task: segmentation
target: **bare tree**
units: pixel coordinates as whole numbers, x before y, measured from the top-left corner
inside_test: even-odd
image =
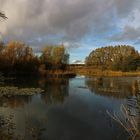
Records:
[[[5,19],[7,19],[6,15],[2,12],[0,12],[0,18]]]

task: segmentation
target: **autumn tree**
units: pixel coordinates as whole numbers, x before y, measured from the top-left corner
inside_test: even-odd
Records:
[[[37,71],[38,67],[38,59],[33,53],[32,48],[31,48],[27,45],[25,43],[14,41],[11,42],[10,41],[2,51],[0,56],[1,56],[0,58],[2,58],[1,61],[2,64],[1,65],[0,70],[5,71],[8,73],[8,72],[17,73],[27,73]]]
[[[138,52],[138,51],[135,50],[134,47],[125,45],[119,45],[114,47],[112,46],[105,47],[99,48],[97,49],[92,51],[86,59],[86,61],[85,61],[87,66],[93,66],[94,68],[107,69],[118,70],[127,71],[136,70],[140,65],[140,56]]]
[[[53,51],[53,58],[54,68],[57,69],[63,69],[63,66],[67,64],[68,62],[68,57],[69,57],[65,50],[64,46],[63,45],[61,46],[55,47]]]
[[[41,57],[42,62],[45,63],[46,67],[46,69],[51,69],[55,70],[60,69],[65,69],[67,64],[68,64],[69,56],[67,52],[66,51],[65,47],[62,45],[58,45],[56,46],[46,46],[43,51]]]
[[[0,42],[0,71],[7,71],[7,70],[9,67],[7,61],[5,57],[4,52],[6,46],[7,45],[2,42]]]
[[[1,55],[2,51],[5,47],[4,41],[3,43],[1,40],[0,45],[0,53]]]
[[[43,49],[42,54],[40,58],[42,63],[44,63],[46,65],[46,69],[52,69],[53,62],[52,64],[53,60],[53,53],[52,55],[53,51],[53,46],[49,46],[51,45],[47,46]]]

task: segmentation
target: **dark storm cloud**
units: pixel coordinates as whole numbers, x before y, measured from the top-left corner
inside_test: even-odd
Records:
[[[111,37],[111,40],[119,41],[122,40],[122,41],[137,40],[140,36],[140,27],[136,28],[130,26],[126,26],[124,27],[122,32]]]
[[[114,6],[116,9],[117,15],[120,17],[124,17],[128,16],[129,12],[130,14],[136,6],[138,0],[114,0]]]
[[[78,0],[0,0],[0,9],[5,12],[8,18],[7,22],[1,22],[0,24],[1,28],[0,29],[1,33],[6,40],[16,39],[25,41],[26,42],[31,42],[34,44],[42,45],[44,43],[48,41],[61,42],[65,41],[74,42],[82,39],[89,34],[93,36],[93,39],[97,34],[101,34],[107,32],[113,28],[117,28],[117,25],[120,20],[124,19],[130,15],[131,15],[133,11],[139,7],[140,5],[137,0]],[[129,38],[125,33],[127,29],[124,28],[123,33],[121,33],[121,37],[126,36],[124,37]],[[130,38],[136,36],[130,36]]]

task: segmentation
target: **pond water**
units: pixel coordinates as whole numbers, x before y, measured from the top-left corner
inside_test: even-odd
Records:
[[[15,139],[34,140],[100,140],[128,140],[129,136],[122,126],[111,118],[107,113],[108,110],[111,113],[116,112],[117,115],[121,117],[122,116],[120,108],[122,104],[130,109],[130,116],[132,112],[137,112],[136,115],[137,119],[136,123],[139,124],[140,119],[139,118],[138,107],[134,105],[133,108],[129,103],[130,99],[133,103],[133,101],[139,92],[140,82],[140,77],[92,77],[77,76],[76,78],[70,79],[23,79],[13,80],[7,81],[3,84],[7,86],[30,87],[39,87],[45,90],[42,94],[38,94],[31,96],[0,97],[0,132],[1,140]]]

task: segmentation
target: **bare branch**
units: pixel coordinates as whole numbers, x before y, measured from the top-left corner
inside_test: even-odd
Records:
[[[7,19],[6,15],[2,12],[0,12],[0,17],[4,19]]]
[[[121,116],[116,115],[115,111],[113,114],[113,116],[108,110],[106,111],[109,116],[118,123],[127,131],[130,136],[131,136],[132,140],[135,140],[137,136],[140,136],[140,130],[139,130],[135,119],[134,116],[129,115],[128,109],[123,105],[122,104],[120,108],[122,115],[123,118],[119,117]]]

